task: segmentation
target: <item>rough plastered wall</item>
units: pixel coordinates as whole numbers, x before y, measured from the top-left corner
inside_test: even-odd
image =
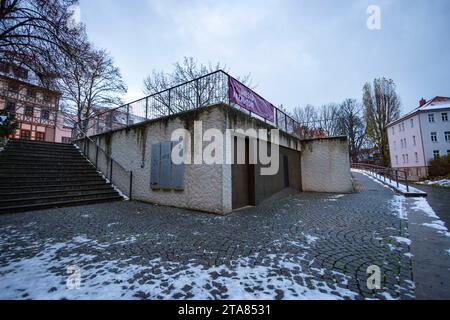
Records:
[[[306,192],[319,192],[342,193],[349,193],[353,191],[350,169],[350,162],[348,150],[348,143],[346,137],[336,137],[332,138],[326,138],[307,140],[302,141],[302,153],[301,157],[302,179],[302,189]]]
[[[150,186],[151,158],[151,144],[171,141],[171,133],[176,129],[183,128],[191,131],[191,140],[193,136],[194,121],[203,121],[203,132],[210,128],[214,128],[223,131],[225,127],[225,116],[221,106],[206,108],[136,125],[130,128],[99,135],[94,137],[103,149],[111,153],[113,158],[128,170],[133,170],[133,200],[136,200],[158,204],[191,209],[221,214],[231,212],[231,166],[224,165],[186,164],[184,170],[184,191],[176,191],[152,190]],[[204,146],[210,143],[204,142]]]

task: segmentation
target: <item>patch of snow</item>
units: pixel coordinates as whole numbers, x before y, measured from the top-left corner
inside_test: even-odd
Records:
[[[434,185],[446,187],[450,187],[450,179],[441,179],[443,180],[438,180],[432,181],[434,180],[429,180],[425,181],[417,182],[417,184],[422,185]]]
[[[383,178],[379,178],[374,174],[368,171],[357,169],[352,169],[352,172],[355,172],[363,174],[375,181],[379,183],[392,188],[397,189],[403,193],[405,193],[425,194],[424,192],[420,190],[409,185],[408,188],[403,184],[399,183],[397,187],[397,183],[393,180],[389,180],[387,177],[385,181]]]
[[[319,238],[311,235],[307,235],[303,234],[305,237],[308,244],[308,245],[312,245],[313,244],[318,240],[319,240]]]
[[[406,200],[404,196],[394,195],[394,197],[390,202],[391,207],[393,208],[396,215],[401,219],[406,220],[407,218],[407,214],[405,208],[405,202]]]
[[[435,229],[439,233],[445,236],[450,237],[450,234],[445,224],[436,214],[425,198],[416,198],[413,205],[412,209],[423,213],[428,217],[434,220],[430,223],[424,223],[421,225]]]
[[[425,198],[416,198],[414,202],[414,206],[411,208],[414,210],[420,211],[426,214],[429,218],[440,220],[439,218],[431,207],[428,202]]]
[[[394,238],[397,242],[402,243],[403,243],[409,246],[412,243],[411,240],[403,237],[391,237]]]
[[[58,255],[59,250],[75,249],[85,244],[108,246],[80,235],[67,242],[53,243],[46,243],[39,254],[34,256],[12,261],[8,266],[0,268],[0,299],[86,299],[90,300],[103,299],[137,299],[136,292],[142,293],[141,297],[149,299],[177,299],[186,297],[184,288],[189,287],[189,292],[192,293],[191,299],[216,299],[213,289],[219,287],[225,289],[226,299],[274,299],[281,291],[283,299],[292,299],[339,300],[343,297],[355,298],[357,294],[347,289],[330,287],[327,282],[319,280],[311,274],[304,273],[294,256],[273,255],[264,257],[263,265],[254,266],[249,258],[241,258],[234,260],[230,266],[226,265],[211,267],[200,265],[191,260],[186,263],[171,262],[154,259],[142,265],[131,263],[131,259],[123,261],[115,260],[99,261],[97,256],[81,254],[79,250],[73,250],[73,254],[66,257]],[[66,268],[70,266],[79,266],[81,275],[81,285],[79,289],[68,289],[67,282],[69,275]],[[312,288],[302,285],[293,278],[309,279]],[[288,269],[290,274],[280,276],[279,270]]]

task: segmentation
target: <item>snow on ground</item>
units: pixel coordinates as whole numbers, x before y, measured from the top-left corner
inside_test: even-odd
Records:
[[[402,243],[403,243],[409,246],[412,243],[411,240],[403,237],[391,237],[394,238],[397,242]]]
[[[406,186],[406,185],[399,183],[397,187],[397,183],[393,180],[389,180],[387,177],[385,181],[383,177],[381,179],[377,177],[372,173],[368,171],[356,169],[352,169],[353,172],[355,172],[363,174],[370,178],[374,181],[385,186],[388,186],[397,189],[403,193],[415,193],[420,194],[424,193],[424,192],[420,190],[409,185],[408,190]]]
[[[437,181],[429,180],[425,181],[417,182],[417,184],[422,185],[433,185],[445,187],[450,187],[450,179],[444,179],[440,180],[435,180]]]
[[[407,218],[407,213],[405,207],[405,203],[406,199],[404,196],[394,195],[393,199],[390,202],[391,207],[394,209],[394,213],[401,219],[406,220]]]
[[[0,299],[134,299],[138,298],[157,299],[215,299],[214,290],[224,291],[228,299],[273,299],[282,294],[282,299],[322,299],[333,300],[340,299],[344,296],[354,298],[358,295],[351,291],[337,287],[331,288],[328,284],[301,267],[298,262],[298,257],[290,255],[266,255],[260,265],[251,264],[250,257],[233,260],[231,264],[213,267],[206,267],[193,261],[185,263],[173,262],[156,259],[149,261],[146,265],[132,263],[132,258],[125,260],[99,260],[96,255],[83,254],[78,250],[81,246],[94,248],[98,250],[106,250],[112,244],[99,242],[88,238],[84,235],[79,235],[66,242],[52,242],[50,238],[37,255],[12,261],[6,266],[0,267]],[[69,277],[67,267],[74,266],[80,269],[81,285],[79,289],[68,289],[67,284]],[[119,239],[115,244],[133,243],[137,235],[123,240]],[[299,284],[297,276],[308,282],[309,286]],[[306,236],[313,243],[317,238],[306,235]],[[60,251],[67,252],[74,252],[64,256]],[[185,296],[188,291],[191,296]],[[283,270],[290,270],[286,274]]]
[[[450,233],[445,225],[445,224],[436,214],[425,198],[415,198],[414,200],[414,204],[412,208],[414,210],[420,211],[433,220],[431,223],[424,223],[421,225],[435,229],[439,233],[444,235],[448,237],[450,237]]]

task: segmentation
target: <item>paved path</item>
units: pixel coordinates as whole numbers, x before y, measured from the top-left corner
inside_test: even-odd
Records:
[[[447,226],[450,226],[450,189],[431,187],[432,186],[415,185],[415,187],[422,191],[427,192],[428,196],[427,199],[429,203],[439,217],[445,222]]]
[[[415,297],[408,227],[408,221],[405,217],[406,199],[362,175],[356,175],[359,193],[342,195],[304,193],[267,204],[263,207],[241,211],[228,216],[218,216],[184,210],[130,202],[96,205],[0,216],[0,298],[49,299],[255,299],[411,299]],[[381,290],[370,290],[367,286],[367,268],[374,265],[381,267]],[[81,278],[80,289],[70,289],[77,286],[78,274]]]

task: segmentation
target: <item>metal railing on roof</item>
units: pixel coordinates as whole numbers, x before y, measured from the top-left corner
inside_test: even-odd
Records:
[[[127,104],[94,115],[88,119],[84,119],[82,127],[89,137],[94,135],[128,127],[139,123],[209,106],[222,103],[229,105],[246,113],[250,116],[261,120],[287,133],[300,137],[305,126],[295,120],[285,112],[274,106],[273,121],[258,115],[242,106],[230,102],[229,93],[229,80],[231,76],[222,70],[218,70],[195,79],[172,87]],[[75,130],[81,126],[75,125]],[[76,131],[73,136],[77,136]]]

